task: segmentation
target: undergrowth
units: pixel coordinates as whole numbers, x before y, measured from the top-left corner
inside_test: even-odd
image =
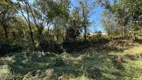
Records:
[[[66,54],[60,54],[52,56],[48,55],[46,55],[46,53],[37,52],[31,53],[28,52],[14,53],[14,55],[9,57],[4,57],[0,58],[0,79],[5,80],[12,80],[10,79],[19,80],[142,80],[142,49],[141,51],[142,46],[140,45],[122,51],[114,50],[108,50],[108,48],[103,48],[98,50],[98,48],[92,47],[85,49],[79,52],[74,52],[70,54],[66,52]],[[120,56],[121,58],[121,62],[118,62],[117,57]]]

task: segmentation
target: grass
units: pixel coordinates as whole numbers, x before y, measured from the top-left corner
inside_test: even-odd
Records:
[[[119,51],[120,50],[112,50],[108,48],[102,48],[90,47],[83,50],[79,52],[73,52],[69,54],[69,53],[54,56],[50,56],[42,55],[39,52],[39,55],[32,53],[23,52],[19,53],[15,53],[13,56],[0,58],[0,79],[7,80],[12,80],[10,79],[17,80],[15,79],[30,80],[142,80],[142,46],[141,44],[137,44],[137,46],[136,46]],[[122,63],[121,61],[120,64],[117,60],[117,56],[121,56]]]

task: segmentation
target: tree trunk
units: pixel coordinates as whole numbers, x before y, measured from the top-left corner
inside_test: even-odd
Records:
[[[7,40],[8,36],[8,32],[6,27],[4,27],[5,37]]]
[[[86,37],[87,31],[86,26],[84,26],[84,39],[86,42],[87,39],[87,35]]]
[[[38,34],[37,37],[38,35],[37,39],[38,37],[38,44],[40,44],[41,40],[42,30],[41,30],[39,25],[38,25],[34,14],[33,13],[33,12],[29,3],[27,3],[27,5],[30,11],[33,18],[33,20],[36,26]]]
[[[8,26],[5,25],[7,24],[2,23],[3,28],[5,35],[6,40],[8,37],[8,31],[7,30]]]
[[[34,40],[33,35],[32,29],[30,23],[29,24],[29,29],[32,42],[34,49],[37,50],[37,48],[36,48]]]
[[[41,26],[39,26],[38,29],[38,44],[40,44],[42,40],[42,33],[44,28]]]
[[[23,14],[25,13],[23,12],[20,4],[18,0],[18,4],[20,5],[20,9],[22,10],[20,10],[22,15],[27,22],[28,24],[30,37],[31,37],[32,44],[35,50],[37,50],[37,48],[36,48],[33,35],[32,28],[30,20],[30,17],[28,8],[28,4],[25,2],[26,7],[26,11],[27,17]]]
[[[33,35],[32,28],[30,21],[28,8],[27,7],[28,7],[26,3],[27,17],[29,19],[27,20],[28,22],[29,29],[32,42],[34,49],[37,50],[37,48],[36,48]]]

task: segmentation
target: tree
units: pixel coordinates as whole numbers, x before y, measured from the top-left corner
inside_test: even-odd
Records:
[[[19,41],[17,40],[21,41],[25,40],[24,41],[26,40],[27,42],[29,39],[28,35],[29,37],[28,30],[29,32],[27,25],[28,27],[28,25],[24,19],[20,16],[16,16],[13,20],[12,24],[11,22],[11,27],[9,29],[9,35],[10,33],[13,39],[14,40]]]
[[[68,28],[66,30],[66,39],[70,40],[69,39],[69,38],[74,40],[75,38],[76,40],[76,36],[77,38],[80,34],[82,29],[82,15],[81,17],[79,7],[74,7],[74,8],[71,13],[69,17]]]
[[[3,29],[5,34],[5,38],[8,38],[8,31],[9,23],[11,23],[13,18],[14,18],[16,12],[15,3],[14,3],[10,0],[9,1],[5,0],[7,1],[3,0],[0,2],[0,10],[1,8],[0,15],[0,25],[1,25]]]
[[[61,0],[59,1],[49,1],[48,4],[49,8],[48,13],[47,15],[49,20],[52,22],[53,26],[53,33],[55,37],[56,35],[57,40],[59,40],[59,36],[60,36],[64,37],[65,31],[66,30],[69,18],[69,8],[70,4],[69,0]]]
[[[108,0],[103,1],[101,0],[100,1],[101,5],[103,5],[105,9],[105,10],[104,14],[106,12],[109,14],[103,18],[107,20],[104,21],[108,20],[106,21],[111,21],[104,25],[106,26],[104,27],[108,26],[109,23],[109,27],[114,27],[113,28],[113,29],[111,28],[110,30],[114,32],[114,31],[120,34],[121,37],[125,37],[126,38],[130,37],[132,38],[134,37],[133,32],[135,35],[135,32],[138,32],[140,28],[140,23],[141,25],[140,19],[142,8],[141,8],[142,6],[140,5],[142,2],[142,1],[134,0],[136,1],[132,0],[124,0],[116,1],[118,0],[113,0],[113,4],[110,4],[112,3]],[[112,25],[113,23],[113,26]]]
[[[18,1],[18,2],[20,9],[20,11],[22,15],[27,22],[28,23],[29,31],[32,43],[32,44],[35,50],[36,49],[37,51],[37,48],[35,44],[34,37],[33,33],[32,28],[30,17],[30,12],[29,7],[30,9],[29,2],[25,0],[22,0]],[[26,17],[24,14],[23,9],[25,9],[25,11],[27,15]],[[20,3],[20,1],[21,1],[21,2]]]
[[[80,32],[78,28],[69,27],[66,31],[66,39],[72,41],[70,40],[75,40],[77,36],[78,37],[80,34]]]
[[[87,36],[86,38],[87,34],[87,27],[89,26],[90,22],[89,23],[89,18],[94,8],[94,5],[91,4],[95,3],[90,0],[81,0],[79,1],[80,5],[81,12],[82,18],[82,25],[84,29],[84,40],[86,40]]]

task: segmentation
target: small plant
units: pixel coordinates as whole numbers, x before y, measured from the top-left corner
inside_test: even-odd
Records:
[[[54,66],[56,66],[60,67],[65,65],[65,63],[63,59],[60,55],[56,55],[58,56],[56,57]]]

